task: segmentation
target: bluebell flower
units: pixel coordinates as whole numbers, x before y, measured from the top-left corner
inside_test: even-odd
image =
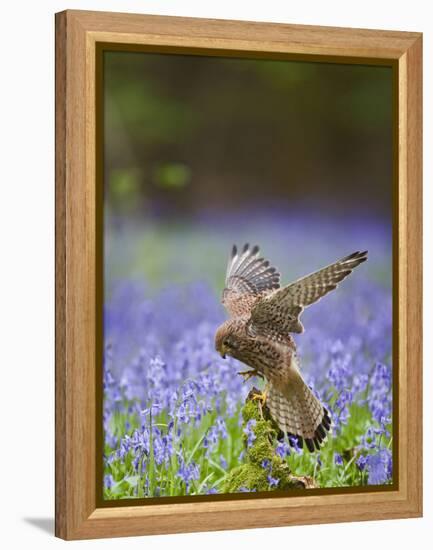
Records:
[[[254,428],[256,424],[256,420],[254,419],[250,419],[247,423],[243,431],[247,436],[247,446],[250,448],[256,439],[256,436],[253,428]]]
[[[278,442],[275,449],[276,454],[283,459],[290,455],[290,445],[285,441],[278,441]]]
[[[368,375],[366,374],[355,374],[353,378],[352,388],[354,393],[357,394],[365,391],[367,387],[368,383]]]
[[[366,431],[364,435],[361,438],[361,446],[367,449],[375,449],[376,447],[376,434],[374,428],[371,426],[369,426]]]
[[[227,438],[227,428],[225,420],[221,417],[218,417],[217,420],[216,425],[218,432],[220,436],[223,440]]]
[[[174,453],[172,437],[171,435],[166,435],[158,434],[158,436],[153,438],[153,450],[155,461],[157,465],[165,464],[168,465],[173,454]]]
[[[297,454],[301,454],[302,453],[302,449],[299,447],[298,438],[294,436],[289,436],[289,439],[290,445]]]
[[[192,481],[199,479],[200,471],[199,465],[194,462],[189,463],[191,464],[186,464],[182,461],[179,467],[177,474],[178,476],[185,484],[187,492],[189,491],[190,485]]]
[[[111,474],[108,474],[104,475],[104,487],[107,489],[111,489],[114,484],[113,476]]]
[[[269,482],[269,487],[272,488],[278,486],[280,480],[276,478],[272,477],[270,474],[267,476],[268,484]]]
[[[137,472],[140,472],[142,467],[143,465],[144,467],[143,459],[143,455],[141,454],[136,454],[132,462],[134,470]]]
[[[227,470],[223,460],[231,464],[245,460],[244,450],[238,456],[240,445],[226,444],[229,429],[242,434],[241,407],[251,387],[235,374],[240,365],[231,357],[223,361],[214,348],[215,328],[226,318],[218,295],[208,283],[195,280],[198,275],[208,281],[214,280],[214,272],[203,272],[203,255],[185,254],[183,237],[177,236],[168,259],[167,272],[184,275],[191,283],[172,283],[159,287],[129,278],[127,255],[142,250],[143,228],[136,229],[132,240],[130,229],[128,235],[110,243],[106,256],[106,299],[104,304],[103,417],[106,475],[114,471],[136,469],[142,480],[136,486],[150,496],[146,469],[153,449],[154,469],[153,495],[169,495],[167,481],[170,468],[176,463],[180,472],[178,478],[189,492],[194,481],[204,482],[205,471],[185,461],[196,442],[202,438],[202,443],[193,458],[198,464],[202,458],[211,458]],[[304,375],[313,392],[330,411],[336,437],[351,420],[353,406],[368,408],[372,421],[358,443],[362,454],[356,462],[370,484],[392,479],[392,455],[384,446],[388,444],[392,427],[392,295],[384,266],[390,266],[391,233],[380,224],[351,219],[344,222],[344,232],[338,223],[324,219],[309,221],[312,238],[300,249],[289,243],[283,253],[276,243],[275,235],[291,234],[293,244],[305,238],[305,212],[283,217],[274,213],[270,216],[257,211],[254,215],[254,229],[248,219],[224,219],[224,224],[212,220],[206,215],[200,227],[201,234],[223,250],[233,235],[247,234],[259,227],[262,247],[288,277],[302,274],[304,263],[310,269],[312,254],[325,265],[331,256],[341,256],[355,244],[366,243],[370,251],[368,264],[362,276],[352,276],[334,293],[305,311],[303,321],[308,330],[297,342]],[[275,454],[284,459],[291,453],[302,453],[295,438],[291,438],[292,447],[286,442],[275,443]],[[255,442],[254,423],[249,423],[244,430],[247,447]],[[289,259],[296,254],[299,273],[295,273]],[[336,455],[332,458],[337,466],[340,459]],[[216,226],[209,234],[212,222]],[[380,281],[375,274],[382,273]]]
[[[340,466],[344,465],[343,464],[343,459],[341,455],[339,453],[335,452],[334,455],[334,461],[335,465]]]
[[[140,416],[145,417],[151,414],[155,416],[159,413],[162,408],[162,407],[161,403],[155,402],[151,404],[151,406],[140,411]]]
[[[190,417],[187,405],[183,402],[179,407],[176,413],[176,417],[180,423],[188,423],[190,418]]]
[[[364,471],[365,467],[367,463],[367,459],[366,456],[362,455],[360,455],[356,461],[356,463],[360,471]]]
[[[228,464],[224,456],[222,455],[220,455],[220,462],[221,466],[224,470],[228,470]]]
[[[208,431],[207,434],[207,438],[211,447],[213,447],[217,445],[219,441],[219,434],[216,426],[211,426]]]
[[[373,454],[367,456],[366,462],[366,466],[368,474],[368,485],[379,485],[387,483],[390,479],[390,472],[392,475],[392,456],[389,450],[385,448],[383,448]]]

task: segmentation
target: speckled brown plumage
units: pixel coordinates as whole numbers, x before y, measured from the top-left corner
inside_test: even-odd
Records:
[[[329,414],[304,381],[300,372],[295,343],[290,333],[301,333],[304,329],[299,318],[304,309],[332,290],[360,264],[367,259],[367,252],[356,252],[318,271],[280,288],[280,272],[259,255],[259,248],[245,245],[240,253],[234,245],[227,269],[226,283],[222,300],[231,317],[218,328],[216,335],[216,348],[223,356],[230,355],[252,368],[257,374],[265,377],[270,387],[266,403],[273,418],[283,432],[297,437],[300,444],[304,441],[311,452],[319,448],[330,428],[331,422]]]

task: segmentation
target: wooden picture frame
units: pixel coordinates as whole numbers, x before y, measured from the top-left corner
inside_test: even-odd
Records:
[[[418,517],[422,515],[422,111],[422,35],[417,33],[166,17],[71,10],[56,14],[56,529],[56,537],[74,539],[264,527],[302,524]],[[396,346],[398,389],[396,409],[398,432],[398,466],[396,486],[387,491],[300,495],[276,498],[217,500],[135,506],[102,507],[98,505],[97,492],[97,365],[102,356],[95,343],[103,321],[97,306],[101,291],[95,275],[101,258],[97,242],[101,235],[100,191],[96,185],[97,175],[96,156],[102,145],[96,122],[97,51],[101,44],[135,44],[162,51],[166,48],[186,48],[190,51],[235,53],[239,56],[255,54],[350,63],[380,62],[394,67],[399,107],[395,110],[398,157],[396,161],[398,189],[395,212],[398,237],[394,247],[396,261],[394,283],[398,298],[397,316],[398,335]]]

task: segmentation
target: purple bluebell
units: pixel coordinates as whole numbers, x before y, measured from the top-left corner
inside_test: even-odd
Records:
[[[247,423],[243,431],[247,436],[247,446],[250,448],[256,439],[256,434],[255,436],[254,428],[256,424],[256,419],[252,419],[247,422]]]
[[[369,248],[369,261],[335,291],[303,313],[304,335],[295,335],[303,376],[332,416],[333,428],[329,443],[343,435],[362,407],[362,430],[346,442],[349,448],[356,447],[360,455],[356,461],[364,482],[373,483],[392,480],[392,456],[387,447],[392,431],[392,345],[391,232],[385,223],[368,218],[330,219],[295,210],[288,216],[273,210],[271,214],[266,209],[243,216],[226,216],[222,221],[209,214],[199,216],[190,232],[161,231],[167,240],[154,254],[153,236],[159,233],[158,221],[126,224],[121,231],[108,225],[105,270],[103,401],[104,457],[106,475],[142,476],[134,490],[166,496],[172,490],[192,492],[202,484],[202,493],[212,489],[216,478],[205,479],[211,470],[197,465],[212,462],[226,470],[225,463],[235,466],[246,460],[248,455],[242,450],[242,430],[249,447],[255,440],[254,423],[242,426],[241,408],[252,385],[235,374],[244,368],[231,358],[223,360],[214,349],[215,328],[226,318],[219,299],[226,252],[234,236],[246,241],[256,234],[264,253],[274,260],[288,282],[348,253],[355,248]],[[305,460],[296,439],[291,439],[292,447],[284,441],[275,444],[275,454],[294,463]],[[151,264],[162,259],[166,262],[163,270]],[[291,235],[281,247],[281,235]],[[331,450],[331,458],[337,466],[339,460]],[[107,489],[111,479],[104,476],[104,484]],[[223,475],[219,467],[215,476]],[[158,273],[165,273],[163,282]]]
[[[392,456],[390,452],[387,448],[382,448],[375,453],[368,455],[366,462],[366,467],[368,474],[368,485],[379,485],[387,483],[390,479],[390,473],[392,476]]]
[[[343,459],[341,455],[339,453],[335,452],[334,455],[334,464],[338,466],[342,466],[343,464]]]
[[[367,463],[367,458],[365,455],[361,455],[357,458],[356,463],[358,467],[361,471],[364,471],[365,468]]]
[[[302,454],[302,449],[300,448],[298,438],[293,436],[289,436],[288,440],[289,438],[290,445],[293,449],[295,453],[300,454]]]
[[[269,483],[269,487],[272,488],[277,487],[280,481],[280,480],[271,476],[271,474],[270,473],[267,477],[268,483]]]
[[[113,476],[110,474],[106,474],[104,477],[104,485],[106,489],[111,489],[114,484]]]
[[[184,482],[186,488],[186,492],[188,493],[191,485],[191,482],[199,479],[200,471],[199,465],[194,462],[187,464],[182,461],[179,467],[177,472],[177,476]]]
[[[278,442],[275,449],[276,454],[281,458],[285,458],[291,454],[290,451],[290,445],[285,441],[278,441]]]

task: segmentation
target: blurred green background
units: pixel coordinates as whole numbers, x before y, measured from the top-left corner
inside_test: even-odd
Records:
[[[392,69],[387,67],[124,52],[106,52],[104,60],[105,218],[105,269],[107,297],[113,281],[133,278],[148,283],[152,288],[198,280],[206,281],[219,293],[222,287],[228,252],[234,243],[256,242],[283,272],[285,281],[306,274],[358,249],[369,249],[368,275],[391,286],[392,125]]]
[[[358,207],[389,217],[391,212],[392,154],[392,71],[389,67],[209,57],[125,52],[106,52],[104,60],[105,98],[105,166],[107,206],[113,214],[141,215],[143,211],[182,217],[208,209],[230,211],[253,204],[309,205],[330,210]]]

